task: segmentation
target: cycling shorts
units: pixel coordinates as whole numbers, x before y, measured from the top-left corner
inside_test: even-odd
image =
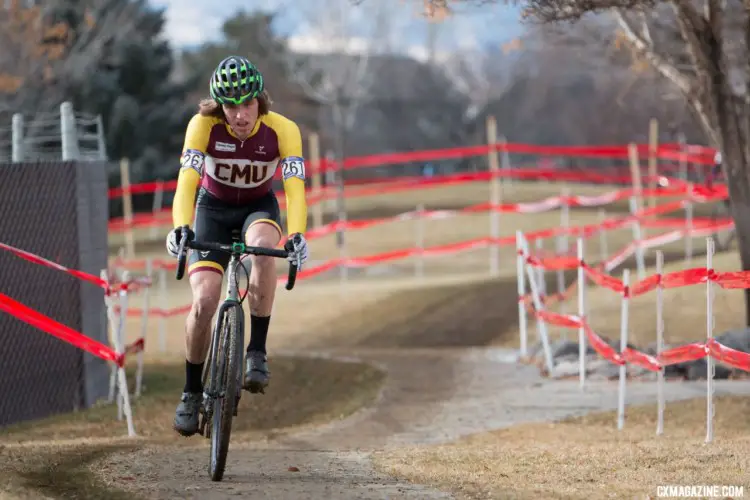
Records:
[[[280,239],[282,235],[280,210],[276,194],[272,191],[242,206],[230,205],[214,197],[201,187],[197,197],[193,229],[196,240],[228,244],[232,244],[234,232],[241,231],[243,241],[248,228],[259,223],[267,223],[273,225],[279,232]],[[190,250],[189,260],[188,275],[198,271],[212,271],[223,274],[229,262],[230,253],[215,251],[202,251]]]

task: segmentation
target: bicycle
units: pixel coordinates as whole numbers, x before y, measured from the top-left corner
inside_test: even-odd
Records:
[[[258,255],[282,258],[288,258],[290,254],[287,250],[261,247],[248,246],[241,241],[239,231],[233,233],[233,240],[231,244],[224,244],[201,241],[186,241],[187,228],[182,228],[178,253],[178,261],[176,279],[181,280],[184,275],[188,248],[195,251],[222,251],[232,254],[225,273],[229,278],[227,296],[220,306],[212,335],[210,350],[203,372],[204,398],[200,413],[199,434],[211,440],[210,451],[209,474],[213,481],[221,481],[225,470],[233,417],[237,416],[242,387],[242,370],[244,359],[244,312],[241,305],[249,292],[249,271],[244,263],[240,260],[243,255]],[[289,263],[289,271],[285,288],[290,291],[294,286],[299,265],[299,261]],[[244,295],[240,298],[238,273],[239,267],[244,268],[248,283]]]

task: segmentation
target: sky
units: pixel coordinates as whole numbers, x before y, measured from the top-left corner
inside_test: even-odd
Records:
[[[361,50],[383,43],[383,27],[376,31],[375,20],[381,19],[389,28],[391,47],[419,58],[425,57],[428,35],[428,23],[415,14],[420,2],[413,0],[364,0],[360,6],[353,6],[349,0],[224,0],[220,3],[201,0],[149,0],[154,7],[166,9],[166,35],[176,48],[190,48],[219,38],[222,22],[240,9],[248,11],[262,10],[279,12],[274,28],[278,33],[289,36],[292,48],[299,51],[324,52],[336,47],[334,41],[345,41],[348,50]],[[479,8],[463,8],[458,14],[438,27],[435,38],[436,51],[440,52],[500,45],[520,35],[522,30],[517,9],[499,3],[495,5],[485,5]]]

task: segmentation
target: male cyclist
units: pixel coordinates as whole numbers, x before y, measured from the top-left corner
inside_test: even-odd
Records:
[[[269,110],[271,102],[258,69],[245,57],[230,56],[220,62],[210,80],[209,89],[211,98],[201,101],[198,114],[194,115],[187,126],[177,186],[172,209],[174,229],[168,234],[166,244],[169,254],[177,256],[180,240],[180,229],[187,226],[189,238],[226,243],[231,243],[233,231],[240,230],[246,245],[276,247],[282,238],[279,204],[271,185],[275,172],[280,166],[286,201],[288,239],[284,247],[294,254],[289,258],[304,263],[309,255],[304,235],[307,221],[304,179],[305,173],[300,130],[294,121]],[[229,258],[227,253],[189,251],[188,274],[193,297],[191,310],[186,321],[186,381],[174,421],[175,430],[186,437],[198,432],[199,411],[203,398],[202,373],[209,346],[213,317],[219,304],[223,277]],[[269,382],[269,372],[266,355],[266,341],[277,281],[274,261],[271,257],[251,256],[250,295],[250,336],[243,387],[252,393],[264,392]]]

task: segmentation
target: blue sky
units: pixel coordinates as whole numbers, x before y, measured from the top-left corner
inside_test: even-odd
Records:
[[[153,6],[166,8],[166,34],[176,48],[186,48],[218,38],[222,22],[238,10],[281,10],[274,28],[281,34],[299,38],[301,46],[326,45],[321,12],[330,12],[331,6],[344,4],[346,9],[344,15],[349,28],[341,36],[370,39],[369,33],[372,29],[373,9],[389,3],[388,18],[396,46],[408,50],[424,46],[427,35],[427,22],[413,14],[421,2],[417,0],[365,0],[362,6],[350,6],[343,0],[224,0],[220,2],[201,0],[149,0]],[[491,45],[496,46],[522,34],[522,28],[517,10],[499,3],[494,5],[486,5],[480,8],[462,8],[459,14],[442,25],[436,43],[438,50],[449,51],[459,47]]]

